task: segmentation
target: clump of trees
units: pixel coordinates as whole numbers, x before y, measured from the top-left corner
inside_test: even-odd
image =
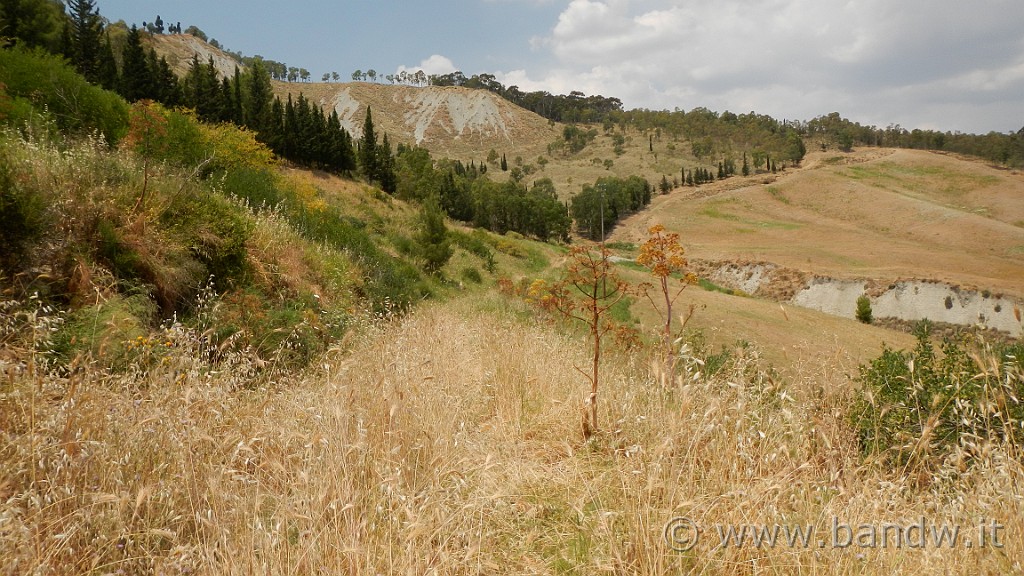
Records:
[[[593,240],[602,239],[620,219],[649,204],[652,197],[652,187],[648,181],[638,176],[631,176],[624,179],[616,177],[605,177],[597,180],[594,185],[588,185],[571,200],[570,212],[576,222],[578,234]]]
[[[986,134],[968,134],[957,132],[918,129],[908,130],[895,123],[883,128],[862,125],[844,118],[836,111],[827,115],[820,116],[800,126],[807,136],[821,139],[826,145],[830,142],[841,150],[850,150],[854,145],[867,146],[880,146],[953,152],[977,157],[1008,167],[1024,168],[1024,127],[1014,132],[990,132]]]
[[[93,0],[68,0],[66,14],[53,2],[0,3],[0,15],[13,35],[10,42],[28,48],[41,48],[68,59],[89,82],[115,92],[130,102],[151,100],[169,107],[191,108],[200,120],[207,122],[228,122],[255,131],[258,139],[280,156],[300,164],[336,172],[348,172],[356,168],[352,137],[342,127],[336,113],[328,115],[301,96],[297,102],[282,102],[272,94],[270,79],[307,79],[309,73],[257,57],[248,59],[249,66],[244,73],[236,66],[233,75],[221,77],[211,57],[204,63],[194,56],[187,74],[180,78],[174,73],[166,59],[158,56],[153,48],[145,49],[143,38],[145,33],[161,34],[166,28],[161,18],[140,28],[133,26],[124,31],[119,54]],[[205,34],[197,28],[190,27],[184,31],[205,39]],[[177,23],[169,27],[173,34],[181,29]]]
[[[529,184],[511,179],[503,183],[495,182],[484,176],[487,171],[485,163],[465,165],[460,161],[445,160],[435,163],[425,148],[399,145],[396,156],[396,193],[399,198],[421,202],[437,201],[438,206],[450,217],[502,234],[510,231],[544,240],[568,240],[571,223],[566,207],[557,197],[554,183],[548,178],[539,179]]]

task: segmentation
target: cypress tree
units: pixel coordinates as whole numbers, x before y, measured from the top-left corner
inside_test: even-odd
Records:
[[[232,84],[233,91],[232,106],[232,114],[231,121],[240,126],[244,124],[243,109],[243,102],[241,74],[238,66],[235,66]],[[180,24],[178,24],[178,32],[180,35]]]
[[[289,92],[283,111],[283,121],[279,146],[279,152],[283,157],[291,159],[297,158],[297,152],[298,128],[299,124],[298,119],[298,115],[291,95]]]
[[[285,133],[285,117],[284,108],[279,97],[275,97],[271,104],[266,126],[264,129],[261,140],[276,153],[283,156],[282,149]]]
[[[385,192],[394,193],[397,189],[397,172],[394,158],[387,134],[385,134],[381,145],[377,147],[377,167],[378,173],[377,178],[381,187]]]
[[[368,105],[364,121],[363,132],[360,144],[359,155],[359,165],[363,173],[368,179],[373,180],[378,174],[378,159],[377,144],[372,117],[372,112]]]
[[[246,85],[247,91],[243,113],[243,122],[245,126],[257,132],[262,142],[267,143],[274,138],[271,114],[271,108],[273,101],[272,89],[269,74],[265,65],[261,59],[255,59],[246,77]]]
[[[126,100],[132,102],[151,97],[153,90],[152,74],[148,66],[146,54],[142,46],[140,34],[137,27],[133,25],[127,35],[123,56],[120,93]]]
[[[330,134],[330,166],[332,170],[339,172],[348,172],[356,168],[356,164],[351,137],[347,131],[341,126],[340,119],[336,110],[333,110],[328,119],[328,130]]]
[[[117,66],[109,36],[105,35],[102,45],[100,55],[98,75],[98,83],[104,88],[110,90],[116,90],[120,83],[120,79]]]
[[[220,107],[218,118],[219,121],[229,123],[234,122],[234,96],[231,81],[226,77],[221,80],[219,101]]]
[[[420,216],[420,226],[414,237],[416,244],[416,251],[424,262],[424,270],[432,274],[437,273],[451,257],[453,253],[449,236],[442,213],[435,200],[431,200],[424,204]]]

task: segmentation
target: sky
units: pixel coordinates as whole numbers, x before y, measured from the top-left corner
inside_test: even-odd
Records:
[[[807,120],[834,112],[862,124],[973,133],[1016,131],[1024,127],[1024,3],[1020,0],[530,0],[313,0],[301,3],[278,0],[96,0],[102,17],[138,24],[156,19],[196,26],[230,50],[266,58],[309,70],[315,80],[334,70],[347,80],[355,70],[375,69],[380,76],[405,70],[439,74],[460,70],[467,75],[489,73],[507,86],[565,94],[575,90],[621,99],[626,109],[685,110],[701,107],[718,112],[766,114],[780,120]]]

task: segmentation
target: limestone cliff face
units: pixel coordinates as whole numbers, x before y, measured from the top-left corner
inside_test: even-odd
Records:
[[[341,84],[311,84],[282,86],[292,93],[302,92],[329,111],[336,110],[342,124],[355,137],[361,136],[366,109],[371,106],[377,132],[387,133],[393,142],[404,142],[425,147],[433,151],[459,155],[493,148],[499,151],[519,150],[542,147],[558,137],[558,130],[540,116],[516,106],[487,91],[457,87],[428,87],[398,86],[357,82]]]

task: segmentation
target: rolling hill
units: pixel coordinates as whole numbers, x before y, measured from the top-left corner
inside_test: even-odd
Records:
[[[169,127],[185,138],[168,141],[155,129],[111,145],[73,132],[0,130],[0,232],[0,314],[0,564],[11,574],[724,574],[1021,574],[1024,538],[1024,345],[1005,334],[1019,334],[1024,274],[1024,176],[977,161],[921,151],[876,148],[810,153],[800,166],[670,190],[611,230],[614,268],[635,290],[608,315],[618,323],[594,349],[592,331],[553,293],[538,288],[564,278],[575,258],[568,246],[446,222],[451,257],[436,275],[425,272],[423,242],[434,244],[422,206],[359,178],[280,163],[248,132],[142,102],[133,109],[135,125]],[[357,136],[366,107],[393,142],[419,143],[440,156],[481,161],[492,147],[530,180],[549,176],[564,199],[602,175],[641,175],[651,181],[697,163],[687,139],[639,131],[593,125],[594,139],[575,154],[547,145],[562,138],[562,128],[477,90],[350,84],[276,84],[278,94],[298,93],[337,111]],[[666,354],[656,302],[635,289],[653,276],[637,259],[654,223],[678,233],[700,283],[681,292],[675,311],[694,313]],[[999,340],[960,334],[931,350],[938,333],[914,338],[895,323],[854,321],[852,301],[869,294],[877,316],[926,314],[935,320],[1000,327]],[[157,39],[187,64],[194,41],[171,36]],[[33,94],[16,102],[23,110],[46,105]],[[569,286],[598,292],[598,280]],[[601,426],[586,425],[592,407]]]
[[[375,125],[379,134],[386,133],[393,144],[402,143],[426,147],[435,156],[481,161],[485,159],[489,150],[504,151],[509,156],[535,157],[545,151],[546,145],[560,135],[560,130],[540,116],[524,110],[489,92],[455,87],[429,87],[396,86],[362,82],[338,84],[328,83],[291,83],[275,82],[275,92],[284,99],[289,95],[296,97],[301,93],[327,110],[336,110],[344,127],[356,137],[360,137],[367,107],[372,108]]]
[[[871,296],[882,314],[910,320],[926,318],[958,324],[984,323],[1014,335],[1021,334],[1020,310],[1024,289],[1024,179],[1019,172],[994,168],[975,160],[923,151],[870,148],[850,153],[827,151],[809,153],[801,166],[786,166],[777,174],[761,173],[747,178],[736,177],[697,187],[682,187],[657,197],[649,208],[624,220],[609,238],[627,244],[641,242],[650,226],[657,223],[679,232],[702,273],[725,286],[784,303],[793,303],[852,318],[854,301],[861,293]],[[639,175],[654,183],[664,177],[673,180],[687,167],[715,167],[694,157],[687,138],[621,127],[624,142],[616,149],[611,132],[594,125],[589,145],[573,154],[557,146],[564,127],[521,108],[488,91],[454,87],[390,85],[375,83],[274,83],[275,93],[283,99],[301,94],[324,109],[337,111],[344,127],[358,138],[367,109],[372,109],[378,133],[387,133],[391,142],[426,147],[432,155],[482,163],[491,150],[508,158],[509,165],[521,169],[527,181],[550,177],[562,199],[568,200],[582,187],[602,177]],[[156,36],[156,46],[174,65],[186,65],[194,52],[202,59],[212,57],[221,74],[235,69],[231,56],[189,35]],[[490,177],[501,180],[509,175],[493,168]],[[928,305],[921,305],[920,291],[928,292]]]

